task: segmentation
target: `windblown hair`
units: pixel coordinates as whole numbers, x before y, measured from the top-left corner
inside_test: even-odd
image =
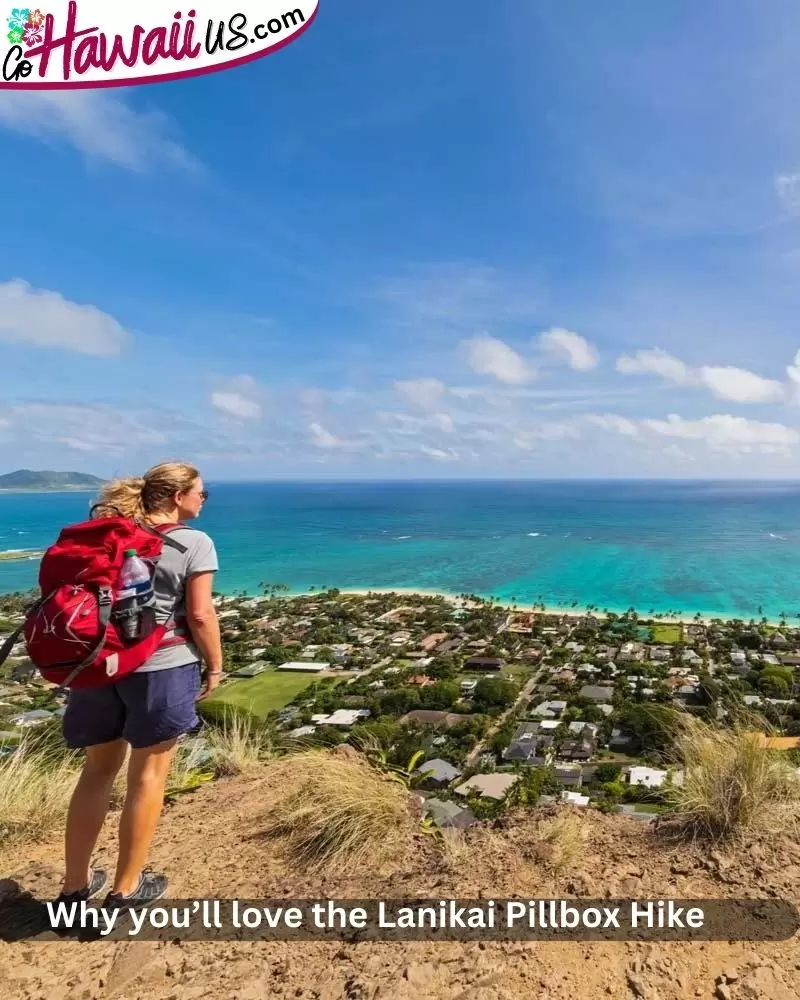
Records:
[[[140,477],[129,477],[113,480],[103,487],[93,511],[94,518],[120,516],[141,520],[154,513],[167,509],[175,493],[189,490],[200,475],[199,471],[190,464],[178,462],[166,462],[153,467]]]

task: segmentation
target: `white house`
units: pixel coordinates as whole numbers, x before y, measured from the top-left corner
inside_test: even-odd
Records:
[[[634,785],[655,788],[661,787],[667,779],[668,772],[663,770],[656,769],[643,766],[635,766],[630,768],[628,776],[629,784]]]
[[[308,662],[292,661],[282,664],[276,668],[280,671],[306,672],[317,673],[330,669],[330,664],[321,662]]]
[[[565,802],[575,806],[584,807],[588,806],[591,797],[575,792],[566,790],[561,792],[561,799]]]

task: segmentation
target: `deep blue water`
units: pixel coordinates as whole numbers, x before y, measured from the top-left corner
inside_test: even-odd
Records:
[[[602,608],[715,613],[744,615],[800,614],[800,483],[598,482],[527,482],[298,484],[294,483],[210,484],[211,497],[198,526],[212,534],[222,562],[217,585],[222,591],[256,590],[260,581],[287,583],[295,591],[319,586],[436,589],[454,593],[471,592],[530,603],[540,599],[553,606],[593,603]],[[0,550],[46,547],[63,524],[85,518],[89,494],[0,494]],[[38,562],[0,562],[0,593],[34,586]]]

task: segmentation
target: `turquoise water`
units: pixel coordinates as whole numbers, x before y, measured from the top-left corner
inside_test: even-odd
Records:
[[[319,586],[434,589],[453,593],[470,592],[530,604],[541,599],[551,606],[591,603],[603,608],[737,615],[800,613],[800,483],[580,482],[546,482],[282,484],[210,484],[211,498],[198,525],[214,537],[222,561],[217,588],[229,592],[244,589],[255,593],[260,581],[287,583],[295,591]],[[0,550],[45,547],[61,526],[86,516],[88,494],[0,494]],[[0,593],[35,586],[37,563],[0,561]]]

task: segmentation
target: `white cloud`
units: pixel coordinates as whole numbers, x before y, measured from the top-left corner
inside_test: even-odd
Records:
[[[420,452],[425,455],[438,461],[456,461],[459,457],[458,452],[452,449],[447,450],[425,445],[420,446]]]
[[[722,367],[703,366],[697,370],[697,379],[707,387],[716,398],[742,403],[755,403],[778,402],[784,398],[784,387],[777,381],[764,378],[752,372],[732,366]]]
[[[119,456],[138,449],[151,449],[165,445],[168,439],[161,429],[149,425],[142,416],[110,406],[86,405],[63,403],[22,402],[10,405],[5,421],[11,426],[20,445],[24,441],[26,450],[32,442],[54,445],[81,452],[98,452],[104,457],[108,455]]]
[[[702,441],[713,450],[746,452],[786,453],[800,441],[800,432],[795,428],[779,423],[763,422],[730,415],[714,415],[695,420],[688,420],[672,413],[664,420],[645,419],[640,423],[643,427],[661,436]]]
[[[116,319],[92,305],[80,305],[69,301],[58,292],[34,289],[24,280],[14,279],[0,285],[0,340],[13,343],[22,343],[42,348],[55,348],[98,356],[111,356],[119,354],[129,335]]]
[[[800,173],[794,172],[792,173],[783,173],[776,176],[774,183],[775,191],[779,200],[784,208],[789,212],[793,214],[800,211]]]
[[[0,91],[0,125],[45,139],[58,138],[66,139],[88,157],[107,160],[118,166],[140,172],[161,164],[183,167],[192,166],[191,157],[181,145],[169,137],[169,120],[160,112],[137,112],[122,97],[95,90],[69,91],[16,91],[12,88]]]
[[[434,409],[440,406],[447,391],[446,385],[437,378],[420,378],[411,380],[395,381],[394,386],[397,393],[408,402],[424,409]]]
[[[624,374],[656,374],[668,381],[680,384],[689,384],[692,380],[691,369],[686,364],[660,348],[648,350],[641,350],[632,356],[624,355],[618,358],[616,365],[617,371]]]
[[[789,379],[794,385],[795,398],[800,398],[800,350],[798,350],[795,355],[792,365],[787,366],[787,375]]]
[[[586,417],[587,422],[602,429],[618,433],[624,436],[635,437],[639,435],[639,429],[636,422],[627,418],[613,414],[593,414]]]
[[[573,370],[582,371],[587,371],[596,367],[599,362],[599,357],[595,347],[579,334],[560,328],[554,328],[539,335],[537,342],[541,349],[555,360],[568,364]]]
[[[219,388],[211,393],[210,400],[213,406],[221,412],[236,419],[246,421],[259,419],[262,414],[262,407],[261,402],[262,390],[254,378],[248,375],[241,375],[225,380]]]
[[[483,335],[467,341],[463,345],[467,351],[469,364],[476,373],[492,376],[501,382],[508,384],[522,384],[536,377],[536,372],[534,367],[505,342],[487,335]]]
[[[624,355],[617,359],[617,370],[624,374],[654,374],[673,384],[682,385],[692,385],[708,389],[715,398],[741,403],[760,403],[779,402],[785,397],[784,388],[780,382],[765,378],[753,372],[733,366],[703,366],[692,368],[679,359],[660,349],[640,350],[634,356]]]
[[[320,423],[312,422],[309,426],[309,430],[313,444],[317,447],[323,449],[332,449],[338,447],[340,443],[337,437],[336,437]]]

